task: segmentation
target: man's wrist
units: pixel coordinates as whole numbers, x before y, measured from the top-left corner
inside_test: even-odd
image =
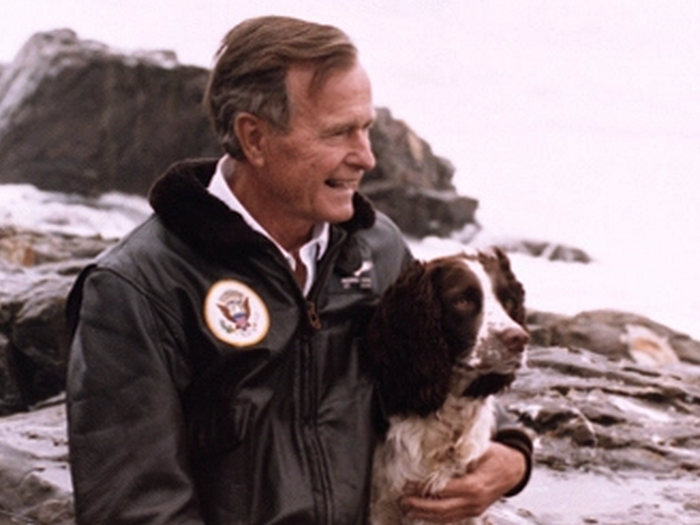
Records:
[[[519,482],[504,494],[504,497],[511,497],[521,492],[527,485],[531,476],[533,464],[533,446],[532,441],[528,435],[522,430],[514,428],[499,430],[493,440],[504,445],[520,454],[524,460],[524,472]]]

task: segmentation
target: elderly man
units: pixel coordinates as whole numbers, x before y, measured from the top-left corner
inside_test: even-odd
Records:
[[[267,17],[245,21],[226,35],[207,88],[205,103],[225,154],[220,160],[187,160],[173,166],[155,184],[149,198],[155,214],[79,276],[67,307],[74,336],[69,369],[69,435],[78,524],[360,524],[367,520],[372,451],[382,424],[364,351],[366,325],[380,295],[412,258],[398,229],[357,192],[363,173],[375,165],[368,134],[374,115],[369,79],[349,38],[336,28],[283,17]],[[401,501],[408,514],[438,521],[479,514],[504,494],[518,490],[527,481],[530,445],[527,435],[510,428],[498,432],[489,452],[468,475],[449,484],[439,501],[408,495]]]

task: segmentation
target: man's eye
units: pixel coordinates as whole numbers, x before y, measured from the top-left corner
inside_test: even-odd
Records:
[[[345,127],[341,127],[339,128],[331,129],[327,134],[328,136],[335,137],[340,137],[348,134],[351,131],[347,128]]]

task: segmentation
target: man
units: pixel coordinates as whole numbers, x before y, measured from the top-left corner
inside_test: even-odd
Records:
[[[374,166],[368,132],[374,118],[370,82],[348,37],[335,28],[279,16],[245,21],[226,35],[204,99],[226,155],[218,161],[185,161],[174,166],[156,182],[149,197],[155,214],[81,275],[70,296],[68,311],[74,331],[68,382],[70,447],[78,524],[359,524],[367,519],[371,459],[380,419],[363,347],[366,324],[380,295],[411,257],[396,227],[357,192],[363,173]],[[516,429],[501,428],[491,450],[469,475],[450,483],[438,501],[408,495],[401,501],[408,514],[437,521],[478,514],[498,498],[526,483],[530,450],[528,438]]]

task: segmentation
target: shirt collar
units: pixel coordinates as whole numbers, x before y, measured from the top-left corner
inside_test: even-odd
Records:
[[[225,179],[233,174],[234,166],[234,159],[227,154],[218,161],[216,170],[207,188],[210,193],[221,200],[233,211],[241,215],[245,222],[254,230],[262,234],[274,243],[294,268],[296,263],[290,253],[275,241],[267,231],[255,219],[245,208],[233,192]],[[325,253],[328,246],[330,234],[329,223],[325,222],[315,226],[311,238],[300,250],[300,256],[305,262],[309,260],[319,260]]]

